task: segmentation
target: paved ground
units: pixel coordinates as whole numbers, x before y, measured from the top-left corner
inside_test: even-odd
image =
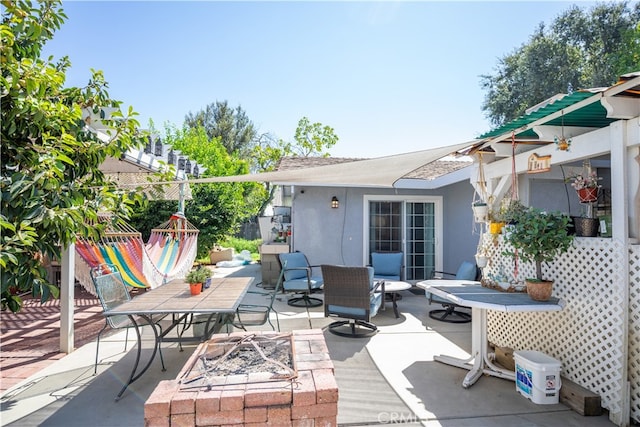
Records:
[[[23,309],[18,313],[2,312],[0,322],[0,394],[59,359],[63,358],[66,354],[60,352],[60,309],[59,300],[50,300],[43,304],[37,299],[26,298]],[[76,349],[96,339],[99,330],[104,326],[104,319],[99,301],[81,287],[77,286],[75,290],[75,307],[74,324]]]

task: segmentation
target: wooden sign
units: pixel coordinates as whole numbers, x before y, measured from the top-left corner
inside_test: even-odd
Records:
[[[528,157],[528,168],[527,172],[532,174],[535,173],[540,173],[549,171],[551,168],[551,155],[539,156],[534,153]]]

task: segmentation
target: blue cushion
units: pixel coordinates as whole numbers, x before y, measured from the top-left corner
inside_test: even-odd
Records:
[[[336,305],[329,304],[328,307],[328,311],[332,314],[334,314],[340,317],[353,318],[360,318],[365,319],[365,310],[359,308],[347,307]],[[370,299],[370,318],[376,315],[382,304],[382,300],[383,296],[381,292],[373,294]]]
[[[477,268],[475,264],[471,262],[466,261],[461,264],[456,274],[456,280],[464,280],[475,281],[477,274]]]
[[[323,279],[319,277],[312,277],[308,283],[305,273],[305,278],[299,279],[285,280],[283,283],[283,289],[286,291],[308,291],[310,286],[312,290],[315,289],[321,289],[323,285]]]
[[[392,280],[400,280],[401,268],[402,270],[403,253],[380,253],[374,252],[371,254],[372,260],[372,265],[375,271],[375,277]]]
[[[306,269],[309,265],[307,260],[304,254],[300,252],[296,252],[292,253],[285,253],[279,254],[280,263],[283,265],[286,263],[286,267],[285,271],[284,280],[287,281],[297,279],[307,278],[307,269]]]

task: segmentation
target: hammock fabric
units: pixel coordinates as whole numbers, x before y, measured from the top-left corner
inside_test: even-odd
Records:
[[[153,230],[148,244],[144,244],[140,233],[127,224],[114,225],[110,222],[102,238],[98,241],[78,239],[76,243],[76,252],[78,256],[75,265],[75,277],[88,292],[95,294],[90,274],[91,269],[101,264],[111,264],[117,266],[126,284],[136,288],[154,288],[176,278],[184,278],[191,268],[196,256],[198,230],[180,213],[176,213],[166,222]],[[108,222],[108,217],[104,216],[100,219]]]

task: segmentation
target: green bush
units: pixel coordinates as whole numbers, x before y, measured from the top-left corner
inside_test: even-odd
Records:
[[[227,248],[230,247],[234,248],[235,253],[239,253],[244,250],[248,250],[252,255],[259,253],[259,247],[262,243],[262,239],[249,240],[233,237],[227,237],[223,241],[219,242],[220,246]]]

